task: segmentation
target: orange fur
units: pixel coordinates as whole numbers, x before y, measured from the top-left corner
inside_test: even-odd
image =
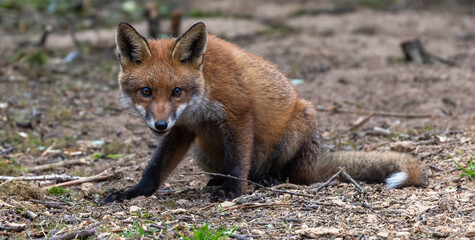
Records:
[[[116,193],[107,200],[123,199],[150,194],[151,188],[145,186],[151,182],[155,190],[188,151],[191,142],[195,142],[194,155],[203,169],[258,181],[271,179],[306,184],[326,180],[341,167],[346,166],[349,173],[356,179],[381,182],[394,173],[403,172],[409,176],[401,175],[391,180],[395,187],[410,185],[427,186],[427,174],[418,161],[406,155],[395,153],[365,152],[348,152],[330,153],[321,148],[315,111],[312,104],[300,98],[287,78],[272,64],[206,32],[205,24],[199,23],[190,28],[180,39],[145,40],[129,25],[119,24],[117,40],[121,70],[119,81],[123,98],[143,116],[149,126],[154,132],[165,136],[139,184],[124,193]],[[237,197],[241,192],[241,182],[229,179],[216,179],[209,182],[222,186],[211,195],[220,199]],[[168,121],[168,132],[156,132],[155,121]],[[145,87],[151,91],[151,95],[144,95],[141,90]],[[180,96],[171,94],[179,87]],[[155,182],[153,171],[160,179]]]

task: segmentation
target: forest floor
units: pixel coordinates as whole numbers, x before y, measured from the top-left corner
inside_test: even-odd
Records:
[[[220,229],[238,239],[289,239],[338,237],[348,239],[409,239],[430,238],[475,239],[475,181],[462,173],[454,161],[468,168],[469,159],[475,156],[475,23],[475,16],[459,8],[429,7],[353,6],[329,4],[332,1],[250,1],[222,1],[200,0],[190,2],[189,8],[196,10],[183,21],[182,31],[198,21],[203,21],[210,32],[276,64],[294,83],[301,97],[312,101],[319,112],[319,120],[325,146],[333,150],[398,151],[414,155],[428,168],[430,184],[427,188],[388,189],[384,185],[361,183],[364,194],[352,184],[335,182],[317,192],[318,184],[310,186],[282,184],[270,189],[257,189],[251,184],[243,195],[231,202],[215,203],[210,201],[210,189],[205,187],[208,179],[207,175],[189,175],[200,171],[191,156],[187,157],[152,197],[141,197],[121,203],[101,205],[100,201],[113,189],[124,189],[137,183],[158,142],[142,121],[120,104],[117,81],[118,67],[114,52],[114,26],[99,25],[74,32],[79,42],[75,46],[69,34],[59,31],[51,34],[43,49],[28,43],[42,35],[40,30],[22,31],[13,29],[3,17],[0,29],[0,175],[25,177],[58,174],[83,178],[93,176],[102,180],[63,187],[50,188],[59,181],[37,181],[1,180],[0,185],[0,238],[7,239],[67,239],[67,234],[104,239],[168,238],[191,237],[194,229],[216,234]],[[427,52],[449,61],[430,64],[406,63],[400,47],[401,42],[419,38]],[[132,18],[139,31],[145,35],[145,23]],[[277,193],[275,189],[311,195],[305,196]],[[17,16],[26,15],[28,11],[2,12]],[[367,121],[355,126],[362,117],[368,117]]]

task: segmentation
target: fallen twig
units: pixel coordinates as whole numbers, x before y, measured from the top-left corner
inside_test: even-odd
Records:
[[[360,185],[347,173],[345,168],[343,167],[344,168],[340,168],[341,174],[343,174],[343,175],[346,179],[357,187],[360,191],[360,192],[365,193],[365,192],[364,188]]]
[[[377,148],[387,144],[391,143],[391,141],[384,141],[382,142],[366,146],[363,148],[367,151],[371,151]]]
[[[54,141],[41,155],[42,157],[46,156],[49,152],[50,153],[53,148],[54,147],[56,146],[56,142]]]
[[[301,203],[312,204],[316,205],[331,206],[335,206],[335,204],[326,202],[316,201],[312,201],[302,200],[304,201],[299,200],[301,201],[297,201]]]
[[[61,209],[66,209],[71,207],[66,204],[61,202],[45,201],[33,199],[28,200],[35,203],[37,203],[41,204],[47,207]]]
[[[329,184],[335,180],[341,173],[343,170],[344,172],[344,168],[340,168],[340,170],[335,174],[331,177],[325,182],[314,191],[318,191],[317,192],[324,188],[329,186]]]
[[[283,206],[290,205],[290,203],[288,202],[271,202],[267,203],[246,203],[229,207],[227,208],[223,208],[223,211],[226,211],[238,209],[251,208],[266,207]]]
[[[13,206],[8,203],[7,203],[0,199],[0,206],[10,207],[13,208]]]
[[[74,180],[80,178],[76,176],[63,175],[65,174],[58,175],[52,174],[54,175],[31,176],[21,176],[17,177],[7,176],[0,176],[0,180],[6,180],[10,181],[14,180],[27,181],[54,181],[52,180],[59,181],[69,181]]]
[[[82,177],[75,180],[70,181],[56,184],[54,185],[43,187],[44,190],[47,190],[52,187],[61,187],[77,185],[88,182],[103,181],[108,179],[116,175],[116,173],[115,172],[109,173],[104,173],[103,171],[103,173],[96,175],[88,177]]]
[[[243,234],[234,233],[230,235],[229,234],[229,238],[234,238],[240,240],[247,240],[252,238],[249,236],[247,236]]]
[[[361,118],[360,118],[349,127],[346,131],[351,131],[359,127],[368,121],[373,115],[373,113],[369,113],[369,114]]]
[[[56,236],[54,236],[50,238],[47,239],[52,240],[60,240],[79,239],[86,239],[95,234],[97,226],[101,224],[101,222],[93,224],[93,226],[88,229],[84,230],[82,230],[72,233]]]
[[[270,191],[279,193],[288,194],[299,196],[309,197],[311,198],[316,197],[313,195],[305,194],[288,191],[275,189],[267,187],[261,184],[245,179],[229,175],[207,172],[197,172],[195,173],[179,173],[182,175],[208,175],[212,176],[223,177],[237,180],[249,183],[259,187]]]
[[[439,62],[445,64],[449,66],[456,66],[456,63],[448,59],[443,58],[427,52],[423,46],[419,39],[417,39],[413,40],[405,41],[401,43],[401,47],[405,57],[406,62],[415,62],[421,64],[431,64],[435,62]]]
[[[385,117],[408,118],[428,118],[437,117],[431,114],[408,114],[402,113],[382,112],[375,112],[360,110],[347,110],[341,109],[338,107],[331,106],[333,107],[325,108],[317,108],[317,111],[324,112],[328,112],[341,113],[348,114],[367,115],[372,114],[372,116]]]
[[[365,192],[364,188],[361,187],[346,171],[345,167],[340,167],[340,170],[315,190],[318,191],[319,191],[325,187],[326,187],[336,178],[341,175],[347,180],[353,184],[363,193]]]
[[[24,231],[26,228],[26,224],[24,224],[8,223],[4,224],[0,223],[0,230],[3,231],[7,231],[12,232],[10,231],[19,232]]]
[[[76,165],[88,164],[87,160],[85,158],[82,158],[78,159],[66,160],[55,163],[40,165],[27,168],[28,171],[41,171],[50,169],[58,167],[62,167]]]

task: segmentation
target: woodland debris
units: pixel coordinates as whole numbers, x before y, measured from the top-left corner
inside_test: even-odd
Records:
[[[50,208],[65,209],[69,208],[71,207],[65,204],[66,203],[51,201],[45,201],[41,200],[31,199],[30,201],[34,202],[35,203],[41,204],[45,206]]]
[[[357,188],[361,193],[365,193],[365,192],[364,188],[353,179],[346,171],[345,167],[340,167],[340,170],[319,187],[315,190],[318,191],[319,191],[323,188],[328,186],[333,180],[339,176],[343,176],[348,182],[350,182],[357,187]]]
[[[28,171],[32,172],[36,171],[40,171],[57,168],[58,167],[64,167],[68,166],[79,165],[88,164],[88,163],[87,159],[83,158],[78,159],[66,160],[55,163],[40,165],[27,168]]]
[[[179,8],[176,8],[172,13],[171,21],[171,25],[170,28],[172,37],[178,37],[180,33],[181,20],[183,12],[183,10]]]
[[[179,173],[182,175],[206,175],[222,177],[229,178],[241,181],[252,184],[261,188],[274,192],[287,194],[301,196],[313,198],[315,196],[307,194],[300,193],[282,190],[266,187],[264,185],[245,179],[229,175],[207,172],[198,172],[194,173]]]
[[[149,37],[156,39],[159,37],[160,31],[160,17],[157,5],[155,2],[150,1],[146,3],[145,8],[145,14],[147,21],[148,29],[148,33]]]
[[[239,209],[254,208],[267,207],[286,206],[290,205],[290,203],[288,202],[272,202],[268,203],[246,203],[229,207],[228,208],[224,208],[223,211],[227,211]]]
[[[445,64],[450,66],[454,66],[456,65],[453,61],[439,57],[427,52],[423,46],[423,45],[419,39],[414,39],[416,40],[411,40],[402,42],[401,44],[401,48],[404,54],[406,62],[414,62],[420,64],[431,64],[435,62],[437,62]]]
[[[310,228],[300,229],[296,231],[296,233],[302,236],[309,238],[317,238],[327,236],[333,236],[331,237],[337,236],[341,236],[340,229],[332,227],[318,227],[316,228]]]
[[[388,136],[392,133],[391,132],[389,129],[383,128],[376,126],[375,126],[371,129],[366,131],[368,135],[369,134],[374,135]]]
[[[251,239],[251,237],[241,234],[234,233],[230,235],[229,234],[229,238],[232,238],[240,240],[247,240]]]
[[[328,108],[318,107],[317,106],[317,111],[324,112],[328,112],[339,113],[348,114],[367,115],[372,114],[372,116],[385,117],[407,118],[409,119],[418,118],[428,118],[437,117],[431,114],[407,114],[403,113],[385,112],[376,112],[360,110],[350,110],[340,109],[342,105],[334,105]]]
[[[75,176],[63,175],[65,174],[58,175],[54,174],[52,175],[32,176],[21,176],[17,177],[9,176],[0,176],[0,180],[6,180],[11,181],[15,180],[26,181],[63,181],[61,182],[68,181],[69,181],[77,179],[80,177]]]
[[[419,39],[417,39],[413,40],[405,41],[401,43],[401,47],[405,57],[406,62],[413,62],[421,64],[431,64],[432,62],[430,55],[427,53]]]
[[[15,206],[10,205],[12,204],[7,203],[0,199],[0,206],[4,207],[8,207],[12,208]]]
[[[56,236],[54,236],[47,239],[51,240],[60,240],[79,239],[86,239],[94,235],[96,231],[96,227],[95,226],[86,230],[82,230],[75,232],[67,234]]]
[[[345,168],[340,168],[340,170],[335,174],[331,177],[325,182],[318,187],[315,191],[317,191],[317,192],[323,189],[324,188],[329,186],[331,182],[333,182],[341,173],[344,169]]]
[[[469,224],[465,233],[465,236],[468,237],[475,237],[475,222],[473,222]]]
[[[26,224],[8,223],[0,223],[0,230],[4,231],[8,231],[19,232],[24,231],[26,228]]]
[[[409,152],[413,151],[416,147],[416,145],[414,142],[410,141],[397,141],[399,142],[395,142],[391,144],[390,145],[390,149],[391,151],[404,152]]]
[[[363,117],[361,117],[349,127],[346,131],[351,131],[359,127],[368,121],[373,115],[373,113],[369,113],[369,114]]]
[[[116,175],[115,171],[110,173],[104,172],[93,176],[87,177],[81,177],[77,179],[70,181],[57,184],[50,186],[43,187],[44,190],[47,190],[52,187],[61,187],[77,185],[84,183],[89,182],[103,181],[108,179]]]
[[[130,212],[138,212],[142,209],[140,207],[136,206],[130,206],[129,211]]]
[[[44,47],[46,42],[49,35],[53,30],[53,26],[50,24],[48,24],[48,26],[47,24],[43,33],[40,38],[39,42],[36,44],[40,47]]]
[[[51,151],[54,147],[55,145],[56,147],[56,143],[55,141],[40,155],[43,157],[47,155],[49,153],[51,153]]]
[[[377,233],[377,237],[384,238],[384,239],[389,237],[389,232],[385,231],[380,231]]]
[[[447,226],[437,226],[436,228],[435,226],[434,232],[431,234],[435,237],[445,237],[449,236],[450,233],[452,233],[452,228],[451,228]]]
[[[168,210],[161,213],[162,216],[166,216],[174,214],[186,213],[187,211],[186,209],[180,208],[176,208],[178,209]]]

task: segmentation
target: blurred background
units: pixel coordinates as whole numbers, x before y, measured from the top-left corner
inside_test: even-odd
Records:
[[[475,115],[474,85],[475,55],[475,26],[474,22],[475,5],[473,1],[428,0],[422,1],[395,0],[391,1],[365,0],[328,1],[242,0],[150,1],[46,0],[1,0],[0,5],[0,135],[5,148],[18,153],[27,150],[36,155],[53,142],[66,147],[73,147],[75,141],[101,139],[124,142],[144,134],[147,139],[151,137],[119,102],[117,79],[118,68],[115,55],[114,38],[115,28],[120,21],[130,22],[143,36],[158,38],[178,36],[197,21],[203,21],[210,32],[276,64],[290,79],[302,97],[311,100],[319,111],[322,130],[327,136],[352,129],[361,117],[375,113],[358,126],[364,133],[383,128],[383,137],[426,133],[428,131],[444,131],[473,128]]]
[[[107,189],[129,186],[137,182],[157,143],[144,124],[120,103],[117,79],[118,69],[114,38],[116,26],[121,22],[130,22],[142,35],[152,38],[177,37],[198,21],[205,22],[208,31],[276,64],[295,86],[301,97],[312,101],[317,109],[324,143],[332,150],[391,150],[411,153],[424,161],[431,169],[431,190],[436,191],[431,199],[439,200],[456,183],[458,189],[473,189],[473,183],[461,179],[452,159],[465,164],[473,154],[475,141],[475,0],[334,0],[167,0],[112,1],[92,0],[0,0],[0,175],[21,176],[60,174],[83,177],[113,172],[114,180],[67,189],[58,193],[47,193],[51,201],[89,201],[96,203],[105,196]],[[210,201],[201,189],[207,182],[202,176],[183,176],[175,174],[167,181],[146,205],[140,199],[133,203],[156,213],[166,209],[200,207]],[[58,210],[31,221],[16,211],[1,210],[0,217],[24,224],[22,232],[5,234],[20,238],[45,236],[54,234],[63,213]],[[438,203],[445,212],[428,216],[429,221],[451,222],[449,231],[464,225],[453,219],[470,222],[469,216],[453,212],[448,203]],[[20,186],[37,187],[29,192],[15,185],[8,191],[0,191],[0,198],[12,204],[10,197],[40,191],[39,186],[51,186],[55,180]],[[327,219],[341,219],[322,209],[303,214],[313,223],[338,224]],[[380,191],[384,196],[374,196],[378,200],[393,199],[398,192],[402,201],[409,199],[405,192]],[[190,158],[178,167],[179,172],[199,171]],[[266,225],[259,225],[252,216],[245,221],[259,230],[270,231]],[[237,226],[237,220],[224,221],[218,210],[214,222]],[[414,228],[414,222],[408,221],[406,215],[401,215],[400,223],[408,228]],[[82,211],[93,213],[103,212],[89,203]],[[115,205],[108,210],[111,215],[124,210]],[[359,229],[369,229],[366,220],[357,215],[362,222]],[[174,203],[175,199],[188,199],[185,206]],[[267,238],[287,238],[288,235],[263,235]],[[386,215],[388,219],[377,223],[393,222],[393,215]],[[415,204],[400,204],[402,210]],[[116,225],[122,227],[129,223],[124,220]],[[274,223],[281,215],[268,220]],[[209,214],[199,220],[208,221]],[[27,194],[26,200],[36,198]],[[412,219],[426,219],[414,215]],[[347,229],[355,227],[353,221]],[[377,232],[380,227],[370,228]]]

